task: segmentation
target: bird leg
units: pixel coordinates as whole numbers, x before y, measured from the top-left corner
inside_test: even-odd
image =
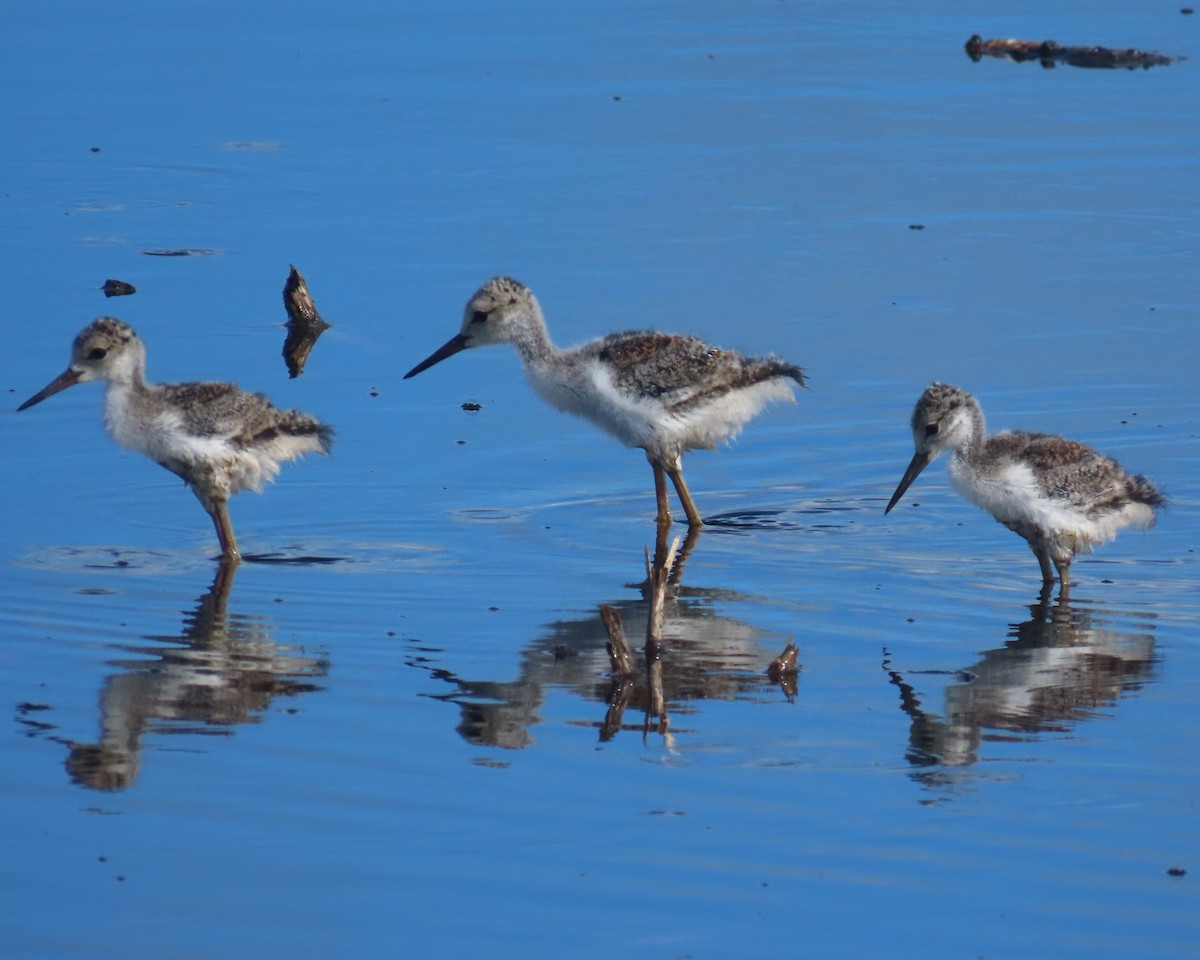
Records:
[[[236,539],[228,513],[226,499],[213,499],[206,503],[206,509],[213,521],[222,551],[222,561],[238,562],[241,558]]]
[[[698,527],[703,525],[703,520],[688,489],[682,473],[681,459],[676,458],[672,464],[664,465],[664,469],[671,480],[679,497],[690,526]]]
[[[1044,584],[1052,584],[1055,580],[1055,575],[1052,568],[1048,548],[1043,544],[1037,544],[1030,540],[1030,546],[1039,563]]]
[[[1062,560],[1061,561],[1056,558],[1054,564],[1057,570],[1061,586],[1059,598],[1061,602],[1066,602],[1069,598],[1070,577],[1069,573],[1070,559]]]
[[[223,618],[225,614],[225,607],[233,582],[236,571],[240,563],[240,556],[236,555],[232,556],[223,555],[219,558],[217,574],[209,594],[219,611],[219,615]]]
[[[666,476],[663,466],[652,459],[651,464],[653,472],[657,505],[657,523],[660,530],[670,526],[672,520],[669,504],[669,498],[666,483]]]

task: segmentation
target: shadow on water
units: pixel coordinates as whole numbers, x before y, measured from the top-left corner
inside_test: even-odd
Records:
[[[1150,677],[1158,661],[1152,634],[1119,632],[1112,612],[1088,609],[1063,601],[1051,602],[1047,590],[1030,608],[1030,618],[1010,625],[1004,646],[984,652],[977,662],[955,671],[899,671],[892,665],[891,656],[885,649],[883,667],[900,693],[900,705],[911,721],[906,758],[916,769],[913,777],[929,787],[948,787],[957,782],[952,768],[965,768],[980,761],[982,744],[1017,741],[1069,730],[1072,725],[1091,718],[1098,709],[1114,704],[1123,694],[1137,689]],[[941,714],[924,706],[929,698],[905,678],[936,673],[950,675],[954,681],[944,688]]]
[[[469,743],[506,748],[523,748],[535,742],[530,729],[540,722],[539,711],[551,688],[563,688],[607,708],[604,717],[590,724],[605,742],[622,730],[650,731],[652,716],[660,719],[654,730],[667,735],[667,713],[685,713],[688,701],[762,697],[773,687],[790,699],[796,692],[794,656],[783,678],[767,669],[775,654],[768,652],[767,635],[745,622],[716,613],[714,603],[736,601],[741,595],[725,589],[682,586],[682,574],[699,532],[692,529],[676,554],[666,541],[666,531],[659,528],[653,560],[646,558],[647,578],[627,586],[637,589],[641,597],[596,604],[623,623],[631,634],[646,633],[646,677],[618,676],[609,653],[605,624],[600,615],[556,621],[522,650],[516,679],[508,681],[464,678],[435,662],[441,650],[424,646],[408,662],[453,689],[428,696],[458,705],[461,714],[456,730]],[[632,724],[621,719],[628,707],[643,712],[645,721]],[[655,616],[659,625],[652,631],[649,626]]]
[[[293,696],[322,689],[312,680],[327,674],[328,661],[296,655],[293,649],[272,642],[272,625],[267,619],[227,612],[227,603],[237,567],[221,564],[210,590],[199,598],[194,609],[185,613],[180,635],[144,635],[153,644],[131,644],[120,648],[127,656],[110,662],[119,670],[104,680],[99,697],[101,713],[99,743],[83,743],[50,737],[70,748],[65,766],[73,782],[98,790],[117,791],[133,786],[141,766],[142,742],[144,734],[228,734],[235,725],[256,722],[275,697]],[[36,735],[48,733],[54,728],[45,724],[28,724]]]
[[[855,501],[828,499],[813,503],[809,506],[792,508],[788,510],[774,509],[751,509],[726,512],[704,518],[705,528],[717,533],[734,534],[745,532],[767,530],[784,530],[819,529],[827,525],[814,522],[808,518],[829,516],[831,520],[841,514],[852,514],[861,507]]]
[[[267,565],[281,565],[314,566],[334,564],[346,561],[346,557],[308,555],[290,556],[274,553],[263,553],[261,554],[248,554],[241,556],[243,562]]]

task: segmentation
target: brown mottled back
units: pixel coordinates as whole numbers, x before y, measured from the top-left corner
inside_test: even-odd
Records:
[[[1013,431],[994,435],[987,440],[987,451],[990,456],[1024,462],[1031,467],[1042,491],[1050,498],[1063,501],[1083,510],[1090,516],[1100,516],[1133,500],[1156,509],[1164,505],[1164,498],[1151,481],[1144,477],[1127,474],[1115,459],[1102,455],[1086,444],[1056,435]]]
[[[614,385],[622,391],[661,400],[669,409],[679,412],[696,407],[735,390],[780,377],[790,377],[804,387],[805,383],[801,368],[774,358],[756,359],[711,346],[697,338],[653,332],[623,332],[607,336],[593,344],[595,357],[613,371]]]

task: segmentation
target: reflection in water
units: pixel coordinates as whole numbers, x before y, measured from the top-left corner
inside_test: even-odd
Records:
[[[215,728],[256,721],[274,697],[321,689],[309,680],[327,673],[327,661],[297,656],[291,649],[272,643],[269,620],[226,613],[226,606],[236,567],[221,563],[211,590],[200,598],[194,611],[186,615],[181,636],[148,636],[155,644],[124,647],[132,657],[111,662],[122,671],[106,678],[100,695],[101,735],[99,744],[71,742],[66,768],[74,782],[99,790],[120,790],[132,786],[140,769],[142,735],[150,728],[156,733],[213,733]],[[163,642],[179,644],[176,648],[163,649]]]
[[[332,326],[321,317],[309,292],[304,278],[293,264],[283,290],[283,300],[288,319],[286,324],[287,334],[282,352],[290,377],[295,378],[301,375],[312,349],[323,332]]]
[[[1038,602],[1030,606],[1031,618],[1010,628],[1005,646],[986,652],[977,663],[953,673],[957,681],[944,688],[944,715],[925,709],[915,688],[884,660],[891,682],[900,689],[902,709],[912,718],[907,760],[924,771],[917,778],[932,784],[946,778],[931,767],[960,767],[976,763],[981,743],[1012,740],[1067,729],[1070,724],[1089,718],[1096,709],[1114,703],[1125,691],[1137,689],[1150,674],[1156,661],[1153,637],[1148,633],[1121,633],[1097,611],[1070,606],[1067,602],[1050,603],[1047,591]]]
[[[644,730],[644,723],[626,724],[619,719],[626,708],[661,715],[652,702],[653,686],[643,678],[614,678],[606,647],[607,633],[599,614],[554,622],[522,651],[516,679],[510,681],[470,680],[429,664],[427,651],[411,662],[454,689],[434,697],[457,704],[462,714],[456,731],[469,743],[519,749],[534,742],[529,729],[539,722],[539,711],[550,687],[561,687],[608,707],[608,717],[595,723],[602,739],[609,739],[620,729]],[[768,635],[739,620],[717,614],[715,604],[742,599],[730,591],[682,586],[679,582],[684,563],[697,539],[693,529],[670,570],[663,610],[662,689],[675,714],[688,712],[679,704],[702,699],[728,700],[749,695],[761,695],[774,684],[765,671],[777,651],[770,651]],[[650,582],[646,580],[635,586],[642,594],[639,599],[622,599],[602,605],[616,610],[630,638],[645,637],[651,605]],[[661,564],[666,556],[665,531],[659,530],[654,563]],[[785,689],[795,690],[795,670],[788,673]]]

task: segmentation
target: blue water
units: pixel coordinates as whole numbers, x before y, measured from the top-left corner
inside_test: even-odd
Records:
[[[30,958],[495,955],[730,957],[790,951],[820,957],[1188,957],[1197,943],[1197,569],[1200,443],[1198,227],[1197,18],[1121,4],[969,5],[927,2],[902,10],[885,3],[368,4],[28,5],[8,13],[1,60],[7,320],[0,386],[9,395],[0,591],[4,860],[3,953]],[[617,605],[635,643],[644,627],[644,551],[654,538],[651,476],[643,458],[536,400],[510,350],[473,350],[406,382],[400,376],[456,331],[469,293],[497,272],[529,283],[563,345],[616,328],[654,326],[801,363],[813,388],[755,420],[732,448],[688,459],[689,483],[706,517],[667,615],[668,730],[648,729],[636,698],[611,740],[600,737],[611,685],[598,606]],[[155,380],[231,379],[336,425],[335,455],[290,465],[265,496],[242,496],[230,510],[245,551],[334,563],[243,563],[227,593],[215,589],[211,524],[175,478],[103,436],[99,387],[82,385],[17,416],[15,406],[62,370],[77,329],[104,312],[130,322],[146,340]],[[1171,500],[1158,525],[1077,560],[1071,608],[1038,604],[1037,565],[1022,542],[954,495],[935,464],[886,519],[881,511],[912,452],[907,420],[915,397],[935,377],[977,394],[993,426],[1066,432],[1156,479]],[[961,45],[973,33],[1186,54],[1170,68],[1109,72],[967,59]],[[280,294],[290,263],[302,270],[329,328],[298,379],[286,377]],[[765,668],[791,639],[801,650],[795,695],[770,682]],[[106,300],[98,288],[111,276],[137,285],[134,297]]]

